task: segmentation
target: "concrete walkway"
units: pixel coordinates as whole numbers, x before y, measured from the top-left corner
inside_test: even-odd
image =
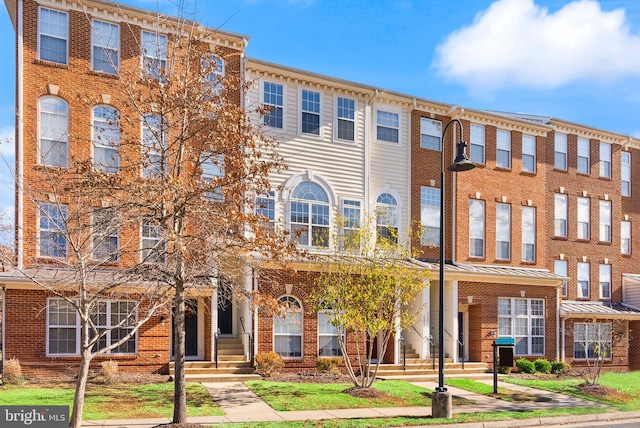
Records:
[[[225,413],[223,416],[188,417],[189,422],[204,424],[273,422],[361,418],[378,418],[403,416],[412,417],[427,417],[431,415],[431,406],[415,407],[373,408],[299,411],[275,411],[250,390],[241,382],[202,383]],[[470,400],[474,404],[453,406],[453,414],[508,411],[522,411],[563,407],[595,407],[602,408],[603,413],[598,414],[575,416],[570,415],[557,417],[464,424],[457,425],[472,428],[525,427],[536,426],[540,427],[582,422],[593,422],[596,427],[609,421],[625,419],[640,418],[640,412],[607,412],[608,406],[582,399],[520,386],[499,382],[499,387],[528,394],[536,397],[533,401],[509,402],[451,387],[447,387],[452,395]],[[90,421],[83,422],[83,426],[96,427],[150,428],[157,425],[171,422],[168,418],[150,419]],[[432,381],[421,381],[412,383],[433,390],[438,384]],[[491,385],[493,380],[479,380]],[[438,427],[430,424],[429,428]]]

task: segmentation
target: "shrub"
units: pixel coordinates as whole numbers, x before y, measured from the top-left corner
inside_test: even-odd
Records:
[[[503,374],[509,375],[511,373],[512,369],[512,367],[506,366],[498,366],[498,373]]]
[[[274,352],[265,352],[263,353],[258,353],[255,357],[256,372],[261,375],[266,377],[270,377],[272,373],[276,371],[284,366],[284,362],[281,356]]]
[[[522,373],[532,374],[535,373],[535,364],[531,361],[530,361],[525,358],[519,358],[516,362],[516,366],[520,371]]]
[[[571,371],[571,367],[568,363],[560,361],[553,361],[551,364],[551,373],[553,373],[559,376],[566,375]]]
[[[337,371],[337,367],[342,361],[341,357],[328,357],[324,358],[318,358],[316,362],[316,369],[321,373],[332,373]]]
[[[101,362],[101,369],[100,371],[104,379],[105,383],[111,384],[119,382],[119,371],[118,362],[111,360]]]
[[[16,384],[20,383],[24,380],[20,363],[17,358],[11,358],[5,361],[4,361],[2,366],[3,368],[2,372],[3,374],[3,382],[9,384]]]
[[[541,359],[536,359],[534,363],[535,369],[537,372],[542,373],[549,374],[551,371],[551,364],[548,360],[540,358]]]

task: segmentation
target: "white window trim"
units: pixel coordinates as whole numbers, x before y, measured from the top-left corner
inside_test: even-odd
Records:
[[[150,72],[146,67],[145,62],[145,58],[153,59],[151,60],[155,61],[164,62],[165,74],[168,73],[167,66],[168,68],[168,55],[169,41],[167,35],[152,31],[141,30],[140,41],[140,45],[141,69],[143,76],[152,77],[154,73]],[[143,51],[144,45],[143,41],[144,39],[144,34],[150,34],[158,40],[164,39],[166,44],[167,49],[166,56],[153,56]],[[160,76],[161,81],[163,76]]]
[[[577,297],[587,299],[585,298],[590,298],[590,286],[591,288],[590,278],[591,272],[590,267],[590,263],[586,262],[578,262],[576,269],[577,269],[576,279],[577,285]],[[580,281],[584,282],[585,278],[580,276],[580,267],[585,265],[587,269],[587,275],[586,279],[587,285],[587,295],[581,295],[581,290]]]
[[[555,133],[554,140],[554,158],[553,167],[554,169],[566,171],[568,168],[568,139],[566,134],[559,133]],[[560,153],[564,155],[564,167],[557,165],[556,160],[556,153]],[[564,151],[558,150],[558,143],[563,143],[564,147]]]
[[[317,320],[318,324],[317,333],[317,349],[318,353],[317,357],[320,358],[342,357],[342,351],[340,347],[339,349],[340,355],[320,356],[320,337],[335,337],[339,339],[341,335],[339,330],[336,327],[337,334],[320,334],[320,314],[330,314],[335,312],[331,309],[322,309],[317,312]],[[342,333],[343,340],[346,344],[346,333],[344,330]],[[332,325],[333,329],[335,327]]]
[[[612,202],[607,200],[599,200],[599,242],[611,242],[612,238]],[[605,214],[607,209],[608,206],[608,218],[603,219],[603,215]],[[608,231],[608,237],[606,236]]]
[[[167,260],[166,252],[167,246],[166,237],[159,236],[159,238],[145,237],[144,234],[144,226],[146,222],[153,223],[148,220],[143,220],[140,226],[140,241],[139,245],[140,251],[140,261],[145,264],[157,264],[155,263],[165,264]],[[145,251],[154,251],[154,248],[161,248],[157,245],[162,242],[164,240],[163,254],[161,254],[162,260],[158,262],[154,260],[154,257],[145,256]],[[152,240],[157,243],[153,247],[145,248],[144,245],[144,239],[148,240]],[[160,228],[159,225],[150,224],[155,228]]]
[[[612,288],[611,278],[612,276],[612,269],[610,264],[599,264],[599,295],[600,299],[607,300],[611,300]],[[605,296],[603,292],[603,283],[607,281],[603,281],[603,267],[606,272],[608,267],[608,277],[605,276],[604,279],[608,279],[608,296]]]
[[[473,238],[471,233],[469,233],[469,257],[476,258],[486,258],[486,205],[484,200],[471,199],[469,203],[470,210],[469,213],[469,230],[480,230],[474,228],[474,221],[482,222],[482,238]],[[471,216],[471,204],[475,202],[479,203],[482,207],[482,217],[476,218]],[[482,239],[482,254],[480,255],[472,254],[472,248],[475,248],[472,244],[472,239]]]
[[[307,174],[307,177],[301,177],[302,179],[289,181],[293,184],[286,203],[286,224],[287,230],[292,231],[291,210],[292,203],[307,203],[309,219],[307,224],[308,228],[308,237],[307,244],[298,243],[302,248],[325,250],[330,248],[332,242],[327,242],[327,245],[323,246],[313,245],[313,225],[320,226],[313,223],[312,209],[312,205],[329,206],[329,223],[326,227],[330,233],[335,223],[334,214],[334,210],[335,206],[334,202],[333,193],[329,187],[325,185],[324,181],[317,180],[318,176],[311,179]],[[293,193],[298,186],[307,181],[319,186],[326,194],[328,202],[293,198]],[[292,236],[293,240],[297,242],[297,238]]]
[[[97,105],[92,108],[92,142],[91,151],[94,169],[99,169],[108,173],[117,173],[120,169],[120,151],[121,143],[120,126],[118,120],[118,137],[117,146],[110,145],[109,142],[102,142],[97,140],[96,135],[96,119],[100,123],[106,123],[102,118],[97,119],[95,115],[95,110],[102,107],[112,109],[119,118],[119,110],[109,105],[100,105]],[[96,165],[95,148],[100,148],[108,151],[112,151],[116,153],[118,162],[118,167],[116,171],[104,171],[101,165]]]
[[[632,193],[631,170],[631,152],[621,151],[621,196],[626,197],[631,197]],[[628,194],[623,191],[622,184],[628,183]],[[624,179],[625,172],[626,170],[629,179],[627,180]],[[628,159],[625,162],[625,156]]]
[[[576,343],[575,336],[576,326],[580,324],[585,326],[585,336],[587,333],[587,327],[591,325],[596,326],[600,330],[600,324],[609,325],[610,332],[612,332],[612,327],[611,323],[590,322],[592,323],[575,323],[574,326],[573,342],[574,348],[573,359],[576,360],[583,361],[588,359],[588,350],[585,350],[585,358],[577,358],[575,350],[576,349],[575,345]],[[603,359],[605,360],[611,360],[612,358],[613,347],[612,338],[606,342],[608,342],[611,350],[611,354]],[[599,346],[603,343],[599,339],[597,342]],[[582,344],[584,342],[576,342]]]
[[[579,137],[577,141],[577,169],[578,173],[585,174],[590,174],[591,170],[591,158],[590,149],[591,145],[590,140],[585,138]],[[580,161],[579,163],[580,158],[586,156],[581,156],[581,144],[586,144],[586,148],[587,150],[586,154],[587,166],[587,171],[580,171]]]
[[[304,307],[300,299],[292,295],[283,295],[277,298],[278,303],[282,299],[292,299],[296,301],[299,306],[299,313],[301,314],[300,339],[301,345],[300,356],[290,357],[281,357],[285,360],[295,361],[304,359],[305,353],[304,339],[305,335],[304,322]],[[272,348],[273,352],[277,353],[275,346],[275,340],[276,336],[280,336],[282,334],[277,334],[275,330],[275,322],[278,317],[277,315],[273,315],[272,320]],[[293,336],[289,334],[283,335],[281,336]]]
[[[43,96],[38,99],[38,110],[37,114],[38,126],[38,141],[37,145],[38,157],[38,165],[64,168],[68,168],[69,164],[69,137],[70,115],[71,115],[70,108],[70,104],[65,99],[54,96]],[[52,141],[56,144],[64,143],[66,150],[66,165],[52,165],[45,163],[44,155],[42,151],[42,114],[44,110],[41,103],[47,99],[52,99],[60,101],[66,105],[66,130],[64,136],[64,141],[60,139],[47,141]]]
[[[37,214],[36,218],[37,224],[37,241],[36,252],[38,258],[44,258],[48,259],[57,260],[66,259],[69,255],[69,247],[68,242],[65,238],[65,255],[60,257],[54,256],[47,254],[42,253],[42,245],[41,233],[43,230],[40,226],[41,224],[42,206],[47,205],[55,207],[59,209],[60,214],[64,216],[63,209],[67,211],[68,216],[68,206],[63,204],[51,203],[44,203],[38,205],[37,210]],[[45,231],[51,231],[51,229],[45,229]]]
[[[423,149],[435,151],[440,152],[442,151],[442,121],[425,117],[420,117],[420,148]],[[439,148],[435,149],[427,147],[422,144],[422,136],[424,135],[438,138],[438,142]],[[438,132],[437,133],[429,132],[423,132],[423,124],[430,124],[434,126]]]
[[[559,237],[568,238],[568,195],[561,193],[554,193],[554,236]],[[557,234],[556,222],[558,221],[564,221],[564,234]],[[563,211],[558,209],[558,199],[563,199],[565,208]]]
[[[63,328],[76,328],[76,353],[50,353],[50,329],[60,327],[49,323],[50,318],[49,313],[50,305],[50,301],[55,300],[63,301],[64,299],[52,297],[48,297],[46,305],[46,330],[45,334],[46,346],[45,356],[50,357],[79,356],[81,349],[81,330],[82,328],[79,315],[74,309],[75,321],[75,326],[63,326]],[[101,354],[107,356],[137,356],[139,349],[139,329],[133,336],[135,343],[135,351],[131,353],[116,353],[112,351]],[[110,325],[111,302],[129,302],[137,304],[134,300],[101,300],[97,303],[107,303],[107,322],[110,330],[114,330]],[[135,323],[138,324],[138,311],[136,308],[135,313]],[[105,337],[108,341],[111,331]]]
[[[537,211],[536,207],[526,206],[522,208],[522,226],[521,230],[522,232],[522,250],[521,261],[531,263],[537,261]],[[532,236],[525,236],[525,218],[524,213],[529,210],[533,213]],[[533,260],[525,259],[526,250],[525,250],[525,245],[533,245]]]
[[[599,147],[599,153],[600,177],[605,178],[612,178],[612,148],[611,144],[600,142]],[[608,158],[603,158],[603,149],[608,146]],[[606,167],[608,164],[608,176],[606,173]]]
[[[46,7],[38,7],[38,31],[37,35],[38,53],[38,59],[46,62],[68,66],[69,62],[69,35],[70,31],[69,14],[68,12]],[[66,16],[66,27],[67,33],[65,38],[66,48],[66,57],[64,63],[60,63],[50,60],[42,59],[41,50],[41,34],[41,11],[44,9],[49,10],[61,13]]]
[[[514,346],[514,355],[523,356],[527,355],[532,356],[545,355],[546,349],[546,327],[547,321],[545,315],[546,309],[543,299],[504,297],[499,297],[498,300],[503,299],[508,300],[510,304],[510,312],[508,315],[498,313],[497,317],[511,320],[511,336],[501,336],[498,332],[498,337],[512,337],[514,340],[520,337],[527,337],[529,354],[516,354],[516,350]],[[515,320],[519,318],[528,320],[528,334],[524,336],[516,334],[516,325]],[[542,319],[544,324],[542,336],[532,334],[532,330],[533,326],[531,320],[533,319]],[[527,303],[527,315],[517,315],[515,312],[515,302],[518,300],[525,300]],[[533,345],[531,340],[535,337],[542,338],[543,349],[541,353],[533,353],[532,351]],[[542,302],[543,315],[533,315],[532,302],[534,301]]]
[[[568,261],[564,260],[556,260],[558,259],[554,260],[554,273],[557,274],[562,275],[566,277],[568,276]],[[563,297],[567,297],[568,293],[568,285],[567,281],[564,281],[562,287],[561,292],[561,296]],[[561,270],[556,268],[560,265],[564,266]]]
[[[120,260],[120,228],[118,227],[113,230],[111,234],[103,236],[102,244],[106,241],[104,239],[115,237],[117,242],[116,245],[117,250],[116,259],[110,260],[104,263],[111,264],[117,264]],[[92,242],[92,246],[91,259],[98,261],[102,261],[102,259],[95,257],[96,247],[94,242]],[[92,214],[92,233],[94,233],[94,240],[95,238],[95,234],[100,231],[95,230],[96,227],[94,222],[95,214],[95,210]]]
[[[260,83],[260,101],[261,105],[269,107],[270,106],[280,107],[282,110],[282,128],[267,125],[264,121],[264,115],[260,119],[260,123],[264,124],[264,130],[270,130],[273,132],[277,132],[282,133],[287,132],[287,107],[286,109],[287,101],[287,85],[280,81],[271,80],[267,79],[262,79]],[[264,97],[265,87],[265,83],[280,85],[282,88],[282,95],[283,101],[281,106],[274,104],[266,102]]]
[[[496,208],[496,259],[501,260],[511,260],[512,252],[512,246],[511,242],[512,226],[511,205],[506,203],[496,203]],[[499,223],[498,208],[503,206],[507,208],[508,218],[506,223]],[[505,225],[508,232],[509,241],[499,241],[498,237],[498,233],[499,227]],[[500,257],[499,246],[499,242],[506,242],[508,245],[508,257]]]
[[[421,213],[420,218],[420,224],[422,229],[437,229],[438,231],[437,242],[433,242],[425,241],[424,234],[421,234],[420,245],[424,246],[428,246],[436,248],[440,248],[440,222],[441,202],[437,205],[423,204],[422,199],[423,189],[430,189],[434,191],[439,201],[441,197],[440,192],[440,188],[433,187],[429,186],[421,186],[421,194],[420,209]],[[435,207],[437,208],[438,218],[437,224],[431,225],[427,225],[424,220],[422,216],[422,211],[424,206]]]
[[[522,156],[526,155],[534,157],[533,158],[533,170],[529,171],[524,169],[524,161],[522,161],[522,170],[523,172],[532,173],[536,173],[537,171],[537,165],[536,142],[536,137],[531,135],[523,134],[522,139]],[[525,153],[524,148],[524,143],[526,139],[531,139],[533,142],[533,153]]]
[[[469,159],[473,162],[481,164],[486,164],[486,128],[484,125],[474,124],[470,124],[469,145]],[[482,147],[482,160],[478,160],[472,159],[471,150],[473,146],[477,146]],[[482,128],[482,143],[474,141],[472,137],[474,128]]]
[[[96,72],[101,73],[112,75],[116,75],[120,72],[121,56],[121,36],[120,25],[115,23],[94,18],[91,21],[91,59],[90,57],[91,65],[91,69]],[[117,64],[114,73],[106,71],[100,70],[96,70],[94,62],[94,47],[104,48],[104,45],[93,45],[93,38],[95,34],[94,29],[94,22],[99,22],[108,24],[114,26],[118,28],[117,35],[118,33],[118,46],[116,56],[117,60]]]
[[[335,113],[334,126],[334,139],[339,142],[349,144],[355,144],[358,140],[358,103],[357,99],[349,97],[337,95],[334,98],[334,109]],[[354,119],[343,118],[338,116],[338,99],[340,98],[353,101],[354,105]],[[344,139],[339,137],[339,133],[338,129],[340,120],[348,121],[353,123],[354,131],[354,136],[353,140]]]
[[[402,145],[403,137],[402,128],[403,116],[401,110],[390,106],[383,105],[381,106],[376,106],[373,110],[373,123],[374,129],[375,141],[381,144],[389,145],[395,147]],[[398,141],[396,142],[378,139],[378,126],[377,113],[378,111],[396,114],[398,117],[398,127],[396,128],[390,126],[384,125],[380,125],[380,126],[391,129],[397,129],[398,133]]]
[[[324,99],[322,91],[311,88],[305,87],[301,87],[298,92],[299,106],[299,121],[300,125],[298,131],[300,136],[322,139],[324,131],[323,120],[323,103]],[[303,132],[302,127],[302,117],[303,113],[309,113],[307,114],[317,115],[319,119],[318,130],[318,134]],[[314,112],[306,110],[303,110],[302,106],[303,104],[303,91],[318,94],[319,100],[319,112]],[[283,117],[283,123],[284,121],[284,115]],[[283,100],[284,103],[284,97]]]
[[[511,132],[509,131],[498,129],[496,136],[496,166],[499,168],[512,169],[512,143]],[[508,156],[508,165],[498,165],[498,154],[502,151],[507,152]],[[501,143],[501,135],[502,137],[507,139],[502,142],[508,145],[508,148],[500,147]]]
[[[577,202],[577,239],[582,240],[591,240],[591,204],[590,198],[586,197],[578,197]],[[580,237],[580,227],[581,223],[586,223],[587,227],[586,231],[587,237]],[[586,215],[586,222],[580,222],[580,216],[581,206],[586,206],[586,213],[582,213]],[[580,202],[582,201],[586,201],[586,205],[581,205]]]
[[[632,251],[631,230],[631,222],[626,220],[621,222],[621,254],[626,255],[630,255]],[[624,252],[624,242],[626,239],[628,242],[628,251]]]

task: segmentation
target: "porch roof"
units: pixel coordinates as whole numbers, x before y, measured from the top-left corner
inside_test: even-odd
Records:
[[[621,302],[572,301],[566,300],[562,302],[559,310],[561,318],[585,318],[608,319],[619,319],[640,320],[640,310],[629,306]]]
[[[495,283],[508,281],[512,283],[535,285],[561,286],[564,281],[568,281],[571,278],[556,274],[545,269],[524,268],[518,267],[471,264],[454,263],[445,263],[445,273],[449,279],[455,279],[468,281],[485,282]],[[419,261],[423,266],[434,271],[439,269],[439,262]]]

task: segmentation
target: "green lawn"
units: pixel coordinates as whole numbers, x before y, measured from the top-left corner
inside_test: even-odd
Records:
[[[393,407],[416,406],[427,406],[431,405],[430,395],[432,391],[424,388],[413,385],[405,381],[381,381],[374,384],[374,388],[387,393],[385,397],[369,399],[355,397],[343,392],[354,385],[348,384],[295,383],[271,382],[267,381],[250,381],[245,384],[277,411],[342,409],[372,407]]]
[[[83,420],[122,419],[129,419],[153,417],[171,417],[173,413],[173,383],[159,383],[138,385],[122,384],[109,386],[92,384],[88,385],[83,416]],[[74,385],[68,384],[56,384],[55,389],[28,385],[8,385],[0,387],[0,405],[69,405],[71,410],[73,399]],[[187,388],[187,416],[223,415],[223,411],[219,408],[203,386],[196,383],[188,383]]]
[[[617,392],[601,396],[584,394],[580,389],[579,385],[585,383],[584,379],[576,378],[558,379],[525,380],[517,378],[507,377],[502,380],[512,383],[587,399],[611,406],[621,411],[631,411],[640,410],[640,371],[635,372],[621,373],[614,373],[608,372],[603,374],[600,379],[600,384],[613,389]]]

